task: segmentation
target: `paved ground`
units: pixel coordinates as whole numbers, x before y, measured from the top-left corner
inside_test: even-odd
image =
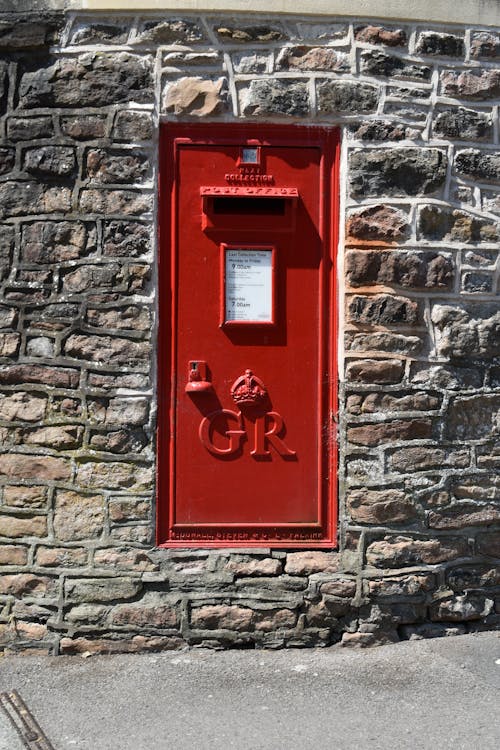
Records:
[[[253,651],[212,652],[204,650],[146,655],[126,655],[103,657],[5,657],[0,660],[0,691],[17,688],[57,750],[194,750],[366,750],[498,750],[500,746],[500,633],[490,633],[404,643],[365,651],[350,651],[336,647],[323,650]],[[0,750],[18,750],[14,737],[9,745],[6,717],[0,718]]]

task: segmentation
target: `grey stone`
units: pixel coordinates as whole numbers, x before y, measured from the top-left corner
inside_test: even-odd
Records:
[[[34,116],[32,117],[10,117],[7,121],[7,134],[9,139],[15,141],[21,141],[53,136],[54,130],[52,118],[48,116]]]
[[[22,231],[22,258],[29,263],[58,263],[62,261],[74,260],[88,254],[95,249],[96,236],[95,228],[92,224],[79,221],[72,222],[37,221],[24,225]]]
[[[482,32],[473,32],[471,36],[471,57],[474,59],[500,59],[500,34],[490,31],[484,31]]]
[[[0,217],[7,216],[17,216],[31,214],[68,212],[71,207],[71,191],[65,187],[50,187],[33,181],[27,182],[9,182],[0,183]]]
[[[151,171],[148,156],[136,149],[124,151],[99,149],[91,149],[86,153],[85,162],[85,175],[95,182],[106,183],[134,183],[141,182],[149,176]]]
[[[405,148],[393,149],[369,149],[357,150],[350,154],[349,161],[350,190],[353,197],[373,197],[381,195],[399,196],[410,195],[421,195],[434,192],[443,186],[446,176],[448,160],[445,153],[438,149]]]
[[[418,236],[423,239],[452,241],[466,243],[474,243],[483,241],[490,242],[496,242],[500,234],[500,230],[497,222],[482,218],[476,214],[451,209],[433,205],[434,206],[424,206],[419,210],[418,223]]]
[[[416,48],[416,53],[424,55],[432,55],[452,57],[463,57],[465,52],[464,41],[462,37],[450,34],[434,32],[422,32],[417,39]]]
[[[491,273],[476,271],[478,272],[466,272],[462,275],[461,286],[462,291],[469,293],[491,293],[493,290],[493,274]]]
[[[271,114],[287,116],[303,116],[309,114],[310,106],[307,84],[303,82],[290,79],[261,79],[251,81],[249,88],[241,92],[241,102],[243,114],[248,115],[256,115]]]
[[[373,325],[414,325],[420,322],[420,313],[418,303],[407,298],[387,294],[367,297],[357,295],[352,297],[348,306],[349,321]]]
[[[224,23],[214,27],[215,32],[221,41],[225,41],[241,43],[264,42],[278,41],[288,38],[282,26],[278,24],[266,24],[252,25],[244,24]]]
[[[80,25],[72,31],[69,44],[74,45],[107,44],[122,44],[126,43],[128,36],[128,28],[123,24],[100,22],[88,22]]]
[[[318,109],[320,113],[330,114],[343,113],[351,114],[364,113],[369,113],[376,110],[379,96],[379,88],[371,84],[353,81],[328,80],[319,83],[317,87]]]
[[[465,397],[455,397],[450,404],[446,421],[446,437],[452,440],[478,440],[488,438],[498,438],[500,431],[500,398],[496,395],[481,394],[481,395]],[[499,320],[499,332],[500,330],[500,318]]]
[[[105,116],[94,114],[80,114],[61,117],[61,129],[64,134],[76,140],[91,140],[104,137],[107,133],[107,120]]]
[[[41,177],[66,177],[72,175],[76,170],[76,161],[74,149],[70,147],[48,146],[40,146],[35,148],[27,149],[24,154],[23,165],[25,170],[31,174]]]
[[[472,178],[478,181],[482,181],[500,183],[500,155],[497,153],[487,153],[474,149],[470,149],[457,152],[455,159],[455,168],[458,173],[466,177]]]
[[[352,130],[353,137],[365,141],[399,141],[413,136],[415,132],[404,124],[394,123],[388,120],[370,121],[356,126]]]
[[[12,51],[36,49],[44,48],[50,44],[57,44],[59,40],[59,31],[63,25],[63,19],[54,15],[44,14],[44,17],[32,12],[30,17],[17,16],[11,20],[0,20],[0,51]]]
[[[490,114],[467,109],[462,107],[451,108],[438,112],[435,116],[433,122],[433,133],[447,138],[461,140],[487,140],[492,138],[493,128],[492,123],[492,119]]]
[[[0,148],[0,175],[6,174],[12,170],[14,166],[15,160],[15,150],[11,148]]]
[[[438,304],[433,307],[431,316],[436,335],[436,347],[439,354],[446,357],[457,358],[464,358],[471,357],[485,359],[490,359],[500,355],[500,313],[494,305],[490,307],[483,306],[467,309],[461,306],[444,305]]]
[[[269,53],[262,50],[250,50],[242,52],[233,52],[231,56],[233,67],[235,72],[241,74],[264,73],[269,73],[270,71],[272,61]]]
[[[453,278],[453,265],[449,256],[430,252],[411,251],[407,252],[395,252],[359,249],[361,250],[349,250],[346,255],[346,275],[350,286],[360,286],[376,284],[396,285],[411,288],[449,288]]]
[[[130,256],[134,257],[148,253],[151,247],[151,231],[147,225],[134,222],[120,221],[111,221],[105,223],[104,232],[104,255],[108,256],[117,257]]]
[[[129,110],[125,110],[117,113],[113,128],[113,137],[118,140],[123,140],[127,142],[141,140],[151,140],[153,133],[153,123],[151,113]]]
[[[361,54],[360,63],[361,72],[367,75],[426,81],[430,81],[432,70],[429,66],[419,64],[376,50],[367,50]]]
[[[473,368],[467,367],[454,367],[446,365],[431,365],[419,362],[412,365],[412,375],[411,379],[414,383],[436,388],[442,388],[447,390],[470,389],[475,389],[480,388],[483,384],[484,374],[478,366]]]
[[[55,107],[108,106],[115,103],[133,101],[141,103],[153,101],[151,69],[151,61],[148,57],[135,55],[124,52],[113,54],[100,52],[83,54],[78,57],[59,60],[52,65],[35,71],[25,72],[22,76],[19,88],[20,106],[24,108],[43,107]]]
[[[187,45],[198,42],[206,41],[206,36],[199,24],[189,19],[177,19],[173,18],[168,20],[150,20],[145,22],[140,29],[134,43],[145,44]]]
[[[477,73],[472,71],[454,72],[456,71],[442,71],[441,78],[442,93],[447,96],[482,101],[499,98],[500,92],[500,69],[488,69]]]

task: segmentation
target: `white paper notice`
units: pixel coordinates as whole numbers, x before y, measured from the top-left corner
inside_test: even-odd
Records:
[[[272,277],[272,250],[250,249],[226,249],[225,254],[225,316],[226,322],[236,321],[273,322]]]

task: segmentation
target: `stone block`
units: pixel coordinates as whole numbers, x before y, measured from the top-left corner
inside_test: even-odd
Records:
[[[151,559],[147,553],[141,550],[124,548],[110,547],[96,550],[94,556],[94,563],[95,567],[110,568],[120,570],[129,570],[138,572],[158,570],[158,566]]]
[[[85,156],[85,169],[84,176],[97,183],[139,183],[150,177],[151,169],[147,154],[135,150],[114,150],[93,148],[88,150]]]
[[[110,264],[112,263],[101,266],[85,265],[80,266],[73,270],[66,273],[62,274],[62,286],[64,292],[74,294],[82,293],[90,290],[95,291],[99,291],[102,289],[112,289],[120,286],[123,282],[122,269],[119,264]]]
[[[368,564],[378,568],[395,568],[423,564],[433,565],[466,556],[468,552],[467,540],[457,537],[430,539],[417,539],[406,536],[387,536],[382,540],[373,542],[367,547],[366,558]]]
[[[274,79],[266,79],[252,80],[248,88],[240,92],[240,100],[243,115],[279,115],[297,117],[306,116],[310,111],[310,102],[307,84],[300,80],[272,78]]]
[[[42,446],[58,450],[62,450],[75,449],[81,445],[83,432],[83,428],[75,425],[60,425],[56,426],[50,426],[34,429],[27,429],[23,430],[23,442],[28,445]]]
[[[255,614],[251,609],[234,605],[224,605],[206,605],[201,607],[193,608],[191,612],[190,623],[193,628],[199,629],[247,631],[252,629],[255,621]]]
[[[7,121],[7,135],[10,141],[23,141],[41,138],[47,138],[53,136],[54,132],[54,128],[52,118],[48,116],[44,116],[20,117],[10,117]]]
[[[417,354],[422,348],[422,340],[416,336],[406,336],[394,333],[377,332],[373,333],[360,333],[346,332],[344,339],[346,350],[353,352],[362,352],[407,354]]]
[[[104,503],[102,495],[88,495],[72,491],[57,491],[56,495],[54,517],[54,532],[57,538],[63,541],[72,541],[99,537],[103,531],[104,517]]]
[[[478,553],[487,556],[498,558],[500,558],[500,531],[493,530],[489,533],[481,533],[476,536],[476,546]]]
[[[27,214],[66,213],[71,210],[71,191],[68,187],[43,185],[34,181],[24,182],[7,181],[0,184],[0,217],[19,216]]]
[[[77,471],[77,480],[82,486],[86,487],[108,489],[128,489],[136,491],[141,490],[150,489],[152,481],[152,473],[151,468],[129,463],[113,462],[88,462],[81,464]]]
[[[35,364],[5,365],[0,371],[0,384],[9,385],[19,385],[25,383],[42,384],[50,387],[73,388],[77,387],[79,380],[79,374],[77,370],[66,368],[59,368]]]
[[[200,25],[192,19],[173,18],[163,19],[153,19],[143,22],[133,42],[141,44],[162,45],[188,45],[198,42],[207,41],[205,33]]]
[[[120,498],[118,499],[110,499],[108,507],[110,520],[115,523],[119,523],[136,520],[145,520],[149,519],[151,511],[151,504],[147,500],[132,498]]]
[[[460,72],[449,70],[445,70],[440,73],[442,95],[458,98],[481,101],[496,100],[500,94],[500,69],[488,69],[477,72],[469,71]]]
[[[493,131],[492,117],[489,113],[480,112],[460,107],[455,108],[439,109],[433,118],[433,133],[447,139],[475,141],[484,140],[491,140]]]
[[[233,555],[230,560],[225,566],[225,570],[233,574],[238,577],[257,576],[269,576],[280,575],[282,571],[282,562],[273,558],[262,558],[254,559]]]
[[[431,318],[435,329],[436,343],[436,348],[439,355],[450,358],[471,358],[492,359],[500,354],[500,312],[495,312],[496,306],[481,306],[466,308],[462,306],[443,305],[437,304],[432,309]]]
[[[500,570],[497,566],[485,565],[469,565],[451,569],[447,572],[446,581],[447,585],[455,592],[461,593],[470,591],[474,589],[498,587],[500,584]]]
[[[60,119],[61,130],[63,134],[78,141],[83,141],[104,138],[107,134],[107,120],[105,116],[96,114],[79,114],[75,115],[64,115]]]
[[[301,46],[292,46],[284,47],[279,54],[276,60],[276,70],[324,71],[345,72],[350,70],[350,61],[347,53],[328,47],[311,47],[303,45]]]
[[[435,585],[435,580],[433,574],[412,574],[408,575],[393,577],[389,576],[377,579],[369,579],[366,583],[369,594],[381,598],[387,598],[412,597],[425,598],[426,594],[434,589]]]
[[[494,601],[483,594],[467,592],[467,594],[459,595],[442,599],[433,603],[430,609],[430,616],[433,621],[444,621],[459,622],[464,621],[479,620],[490,614],[494,608]]]
[[[389,459],[389,468],[398,472],[406,472],[426,470],[440,467],[463,468],[469,467],[470,459],[470,455],[468,450],[455,450],[447,451],[441,448],[432,446],[418,446],[420,447],[402,448],[398,449],[393,452]]]
[[[111,613],[110,622],[115,626],[132,628],[161,629],[168,629],[178,627],[179,621],[179,616],[175,606],[160,603],[154,604],[146,604],[141,601],[135,604],[124,604],[114,607]]]
[[[116,140],[129,142],[140,141],[150,141],[153,136],[153,121],[152,116],[149,112],[145,112],[129,110],[125,110],[117,112],[112,131],[113,138]]]
[[[500,183],[500,155],[496,153],[488,153],[475,149],[469,149],[460,151],[456,155],[454,164],[457,173],[467,178],[473,179],[479,182],[487,182]]]
[[[111,221],[105,223],[104,232],[104,245],[103,252],[104,256],[117,257],[130,256],[134,257],[148,253],[151,248],[151,232],[148,226],[140,223],[125,221]]]
[[[4,175],[13,170],[15,160],[15,150],[11,148],[0,148],[0,175]]]
[[[492,31],[483,31],[479,32],[473,32],[471,36],[471,51],[470,49],[471,58],[477,60],[483,59],[488,60],[500,59],[500,34]]]
[[[85,22],[80,23],[73,27],[69,42],[70,45],[114,44],[126,44],[129,32],[127,26],[123,24],[110,22]]]
[[[438,511],[430,511],[428,515],[428,527],[438,529],[461,529],[478,526],[488,526],[500,523],[500,507],[493,505],[488,505],[464,502]]]
[[[493,394],[482,394],[480,395],[453,399],[448,410],[446,422],[446,437],[451,440],[459,440],[463,441],[478,440],[489,438],[498,438],[500,430],[500,398]]]
[[[43,481],[60,480],[68,480],[71,476],[71,468],[69,460],[45,455],[35,455],[10,453],[0,455],[0,475],[10,479],[23,479]]]
[[[68,177],[74,175],[76,171],[76,159],[74,149],[70,147],[56,146],[38,146],[35,148],[30,148],[25,151],[23,155],[23,166],[24,170],[33,175],[42,179],[48,179],[62,177]]]
[[[77,602],[113,602],[116,600],[122,600],[131,599],[138,595],[142,588],[142,583],[137,579],[133,579],[129,577],[103,577],[101,578],[92,578],[66,579],[65,584],[65,594],[68,601]]]
[[[430,638],[456,636],[461,635],[466,633],[466,626],[457,624],[452,625],[448,623],[423,623],[415,625],[402,625],[401,632],[403,639],[408,640],[421,640]]]
[[[376,149],[365,148],[351,152],[349,159],[350,194],[356,198],[363,197],[422,195],[432,193],[443,187],[446,178],[448,161],[445,153],[438,149],[412,148]]]
[[[461,290],[466,293],[473,294],[487,294],[493,292],[494,282],[494,277],[492,273],[482,272],[467,272],[462,274],[461,283]]]
[[[419,210],[418,223],[418,235],[420,239],[435,241],[447,241],[461,243],[496,242],[500,234],[498,223],[488,219],[484,219],[477,215],[459,210],[455,210],[438,206],[424,206]]]
[[[224,111],[227,107],[227,79],[220,77],[214,80],[197,77],[183,77],[167,86],[163,99],[162,109],[166,112],[176,115],[187,115],[202,117],[213,115]]]
[[[18,597],[27,596],[37,597],[46,595],[54,592],[56,587],[56,581],[47,577],[39,576],[28,573],[19,573],[21,574],[2,575],[0,578],[0,594]]]
[[[458,366],[438,365],[430,366],[426,363],[414,363],[411,367],[411,379],[413,383],[433,388],[442,388],[450,390],[465,389],[474,389],[482,387],[484,379],[484,374],[480,368],[476,368]]]
[[[420,33],[417,39],[415,51],[421,55],[441,56],[450,57],[463,57],[465,53],[465,47],[463,38],[452,34],[427,31]]]
[[[19,106],[26,110],[36,107],[97,107],[132,101],[139,103],[147,103],[153,100],[151,60],[148,56],[138,56],[126,52],[112,53],[99,52],[82,54],[76,57],[67,57],[39,70],[25,72],[22,76],[19,87]]]
[[[287,554],[285,569],[286,574],[302,576],[317,573],[332,573],[337,572],[339,564],[338,554],[334,553],[318,551],[302,551],[298,552],[292,552]]]
[[[150,193],[135,190],[117,189],[109,188],[107,189],[84,189],[80,192],[79,205],[79,209],[84,213],[105,215],[106,217],[116,214],[126,216],[142,216],[151,212],[152,208],[152,197]]]
[[[120,330],[146,331],[151,330],[151,314],[148,308],[135,305],[129,305],[122,307],[104,309],[100,308],[88,308],[86,315],[87,321],[92,327]]]
[[[148,422],[149,408],[149,400],[144,398],[131,398],[115,397],[117,398],[89,400],[88,405],[88,412],[91,420],[96,423],[108,425],[124,425],[133,426],[142,425]]]
[[[368,24],[370,25],[362,25],[354,27],[354,37],[356,41],[364,43],[375,44],[381,44],[388,47],[404,47],[407,43],[407,34],[405,30],[401,28],[376,25]]]
[[[20,333],[8,333],[0,333],[0,357],[12,358],[16,357],[19,351],[20,343]]]
[[[124,365],[132,367],[148,364],[150,356],[150,346],[148,342],[140,342],[118,337],[77,334],[70,334],[64,345],[64,352],[67,357],[93,362],[106,363],[112,365]]]
[[[417,517],[417,510],[409,497],[402,491],[393,489],[381,490],[371,490],[365,488],[357,490],[353,490],[348,493],[347,506],[352,520],[356,523],[379,525],[389,524],[410,523]]]
[[[256,25],[251,25],[244,23],[222,23],[214,26],[215,33],[222,42],[226,41],[232,43],[272,42],[284,40],[287,36],[283,28],[280,24],[272,23],[264,23]]]
[[[117,454],[140,453],[149,442],[143,430],[120,429],[120,430],[92,432],[90,434],[89,444],[93,449]]]
[[[25,509],[31,509],[44,508],[47,501],[47,488],[42,486],[5,485],[3,497],[5,505]]]
[[[360,69],[362,73],[369,76],[388,77],[407,80],[430,81],[432,70],[429,66],[415,63],[410,60],[405,60],[399,57],[377,50],[368,50],[361,53],[360,60]]]
[[[403,124],[399,123],[395,123],[388,120],[373,120],[353,126],[351,130],[353,138],[368,142],[385,141],[399,141],[408,138],[414,137],[415,131]]]
[[[5,544],[0,545],[0,565],[5,566],[23,566],[27,564],[28,560],[28,548],[21,546]]]
[[[232,63],[235,73],[240,74],[258,74],[271,72],[272,59],[268,51],[262,50],[246,50],[244,51],[234,51],[231,55]]]
[[[381,384],[390,384],[400,382],[404,374],[405,365],[403,361],[399,360],[379,360],[364,359],[349,362],[346,369],[346,381],[350,383]]]
[[[83,567],[87,565],[87,552],[84,548],[64,547],[44,547],[42,546],[37,548],[35,561],[37,566],[46,567],[68,568]]]
[[[376,205],[348,213],[346,231],[347,240],[375,241],[390,244],[405,239],[409,232],[408,215],[402,211],[389,206],[381,205]]]
[[[449,256],[432,252],[424,253],[412,251],[408,252],[386,252],[364,249],[347,251],[345,262],[347,280],[351,286],[364,286],[373,284],[394,285],[410,288],[449,288],[453,278],[453,263]]]
[[[414,419],[410,420],[395,420],[388,422],[352,426],[347,428],[347,438],[350,443],[372,447],[390,442],[396,442],[406,440],[423,439],[431,437],[432,427],[432,421],[429,419]]]
[[[283,608],[263,614],[259,614],[255,626],[255,631],[260,632],[274,632],[294,628],[297,622],[297,613],[292,610]]]
[[[57,263],[69,260],[74,260],[86,255],[95,250],[96,237],[94,224],[77,221],[37,221],[24,225],[22,231],[22,254],[23,260],[29,263]]]
[[[356,414],[364,414],[396,412],[421,411],[435,410],[439,408],[441,403],[441,397],[436,394],[414,391],[416,392],[386,393],[371,393],[367,395],[348,396],[347,409],[349,413]]]
[[[348,321],[355,323],[367,325],[396,326],[413,326],[421,323],[421,313],[418,302],[404,297],[386,294],[369,296],[353,295],[348,299]]]
[[[61,639],[59,647],[61,654],[66,655],[110,654],[129,653],[158,652],[186,648],[186,643],[180,637],[174,636],[163,637],[159,636],[145,636],[137,635],[130,638],[73,638],[65,637]]]
[[[322,114],[367,114],[373,112],[377,109],[379,94],[379,88],[371,84],[357,81],[326,80],[317,83],[317,93],[318,111]]]
[[[0,394],[0,419],[7,421],[19,421],[36,422],[43,419],[47,408],[47,399],[46,395],[29,393],[24,391],[20,391],[16,393]]]

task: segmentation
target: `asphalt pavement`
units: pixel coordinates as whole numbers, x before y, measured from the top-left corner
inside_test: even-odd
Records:
[[[269,651],[242,650],[210,651],[205,649],[154,654],[81,657],[6,656],[0,659],[0,692],[17,690],[43,729],[55,750],[230,750],[435,750],[498,750],[500,746],[500,632],[486,633],[403,643],[365,650],[352,650],[341,648]],[[0,710],[0,750],[20,750],[25,747],[14,734],[7,718]]]

